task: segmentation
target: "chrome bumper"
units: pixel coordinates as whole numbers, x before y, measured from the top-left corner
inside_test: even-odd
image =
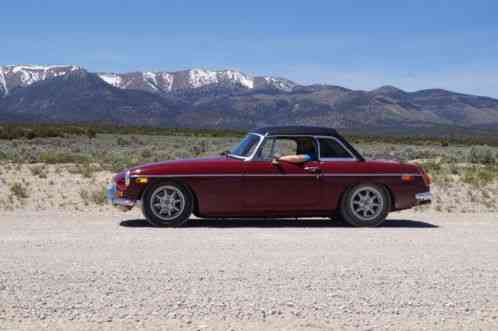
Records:
[[[115,184],[110,184],[107,189],[107,199],[109,203],[123,210],[128,210],[132,208],[135,204],[135,201],[130,200],[117,197],[117,189]]]
[[[417,202],[417,204],[428,204],[432,202],[432,193],[430,192],[425,192],[421,193],[417,193],[415,196],[415,198]]]

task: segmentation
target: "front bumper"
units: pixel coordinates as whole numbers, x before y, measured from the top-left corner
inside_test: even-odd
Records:
[[[108,185],[107,192],[107,198],[110,204],[122,210],[129,210],[134,207],[134,206],[136,202],[128,199],[121,198],[117,196],[117,190],[116,185],[115,183]]]
[[[429,204],[432,202],[432,193],[430,192],[425,192],[421,193],[417,193],[415,196],[415,200],[416,199],[418,205]]]

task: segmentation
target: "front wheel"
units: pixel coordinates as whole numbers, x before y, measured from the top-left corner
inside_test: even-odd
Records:
[[[354,187],[347,191],[341,202],[340,214],[342,219],[351,225],[357,227],[373,227],[378,226],[384,222],[389,212],[391,203],[390,196],[384,188],[377,185],[369,184],[362,184]]]
[[[189,218],[193,209],[193,200],[192,193],[182,185],[174,182],[161,182],[148,187],[144,193],[142,200],[142,211],[145,217],[150,224],[155,226],[172,227],[183,225]]]

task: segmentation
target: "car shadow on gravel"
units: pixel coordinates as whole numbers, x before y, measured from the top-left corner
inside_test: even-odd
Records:
[[[182,227],[193,228],[201,228],[205,227],[216,228],[242,228],[246,227],[267,228],[279,228],[283,227],[296,228],[346,228],[350,227],[349,225],[325,219],[262,219],[259,218],[255,219],[191,219]],[[398,219],[389,219],[379,227],[392,228],[438,228],[438,226],[427,222],[421,221]],[[152,227],[146,220],[140,219],[135,219],[131,220],[124,220],[120,222],[120,226],[134,228]]]

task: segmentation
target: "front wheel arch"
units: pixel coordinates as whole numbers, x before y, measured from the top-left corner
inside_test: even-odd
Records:
[[[196,193],[191,187],[191,186],[184,182],[180,180],[170,179],[158,179],[150,178],[150,179],[149,183],[142,188],[138,196],[138,200],[142,200],[144,194],[149,187],[158,183],[165,182],[172,182],[182,186],[189,191],[192,195],[194,203],[193,213],[198,216],[199,210],[199,203],[198,198]]]
[[[141,193],[141,202],[142,211],[148,222],[155,226],[180,226],[187,222],[189,217],[193,212],[195,215],[194,209],[196,201],[196,198],[189,186],[182,182],[177,180],[170,180],[166,178],[161,180],[150,181],[143,189]],[[163,185],[166,186],[173,186],[178,188],[183,194],[185,199],[186,207],[185,211],[181,213],[177,219],[173,219],[170,221],[163,222],[155,216],[151,214],[151,208],[148,201],[152,192]]]

